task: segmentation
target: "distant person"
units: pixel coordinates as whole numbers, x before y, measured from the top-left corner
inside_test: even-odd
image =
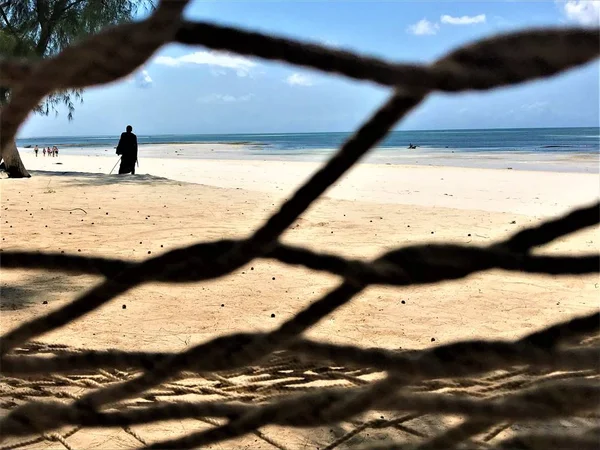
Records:
[[[34,150],[35,156],[38,157],[38,155],[39,149],[37,145],[35,145]]]
[[[46,148],[43,148],[43,156],[46,156]]]
[[[138,147],[136,135],[132,133],[132,126],[128,125],[126,128],[126,132],[122,133],[118,144],[116,150],[117,155],[121,155],[121,162],[119,170],[119,174],[129,174],[127,173],[135,174],[135,165],[137,161]]]
[[[54,152],[56,157],[58,157],[58,155],[59,151],[57,146],[54,146]]]

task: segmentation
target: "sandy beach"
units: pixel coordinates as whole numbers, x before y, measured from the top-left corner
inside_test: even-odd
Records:
[[[326,195],[334,199],[382,204],[396,204],[498,212],[508,212],[540,217],[561,213],[578,204],[595,201],[599,193],[599,176],[600,162],[596,156],[575,154],[569,156],[518,154],[508,160],[506,155],[456,155],[455,167],[444,165],[448,160],[424,151],[420,157],[429,163],[417,164],[401,153],[385,154],[381,151],[375,151],[365,159],[366,163],[353,167]],[[281,201],[321,166],[323,162],[289,158],[267,159],[252,153],[252,147],[226,144],[157,144],[140,146],[140,162],[135,174],[144,174],[176,181],[199,184],[228,189],[238,189],[271,194]],[[34,156],[31,149],[20,149],[26,168],[43,172],[108,174],[118,172],[118,159],[113,149],[100,147],[88,149],[65,149],[58,158]],[[380,163],[384,158],[398,163]],[[557,170],[538,170],[545,167],[552,167]],[[322,154],[319,160],[324,160],[326,155]]]
[[[41,250],[137,260],[198,241],[245,237],[270,216],[301,182],[320,166],[314,162],[280,161],[246,161],[233,159],[141,158],[139,175],[108,175],[117,157],[70,155],[61,154],[58,158],[36,157],[26,151],[22,159],[35,176],[24,180],[0,180],[2,200],[2,249]],[[358,258],[371,258],[388,249],[427,241],[485,245],[546,218],[598,200],[600,183],[599,173],[564,173],[541,171],[373,164],[358,165],[296,222],[283,238],[287,242]],[[324,340],[390,348],[425,348],[433,343],[447,343],[467,338],[515,338],[542,326],[597,310],[600,287],[598,275],[556,277],[516,274],[494,271],[439,285],[398,289],[375,287],[369,289],[312,329],[307,335]],[[43,341],[90,349],[120,348],[152,351],[181,350],[228,332],[270,330],[330,289],[338,280],[334,277],[260,259],[226,277],[205,283],[170,286],[152,283],[137,288],[73,324],[41,337]],[[67,303],[98,278],[16,270],[2,270],[2,332]],[[592,229],[552,243],[545,251],[571,254],[599,250],[600,231]],[[100,434],[73,435],[72,442],[78,448],[90,448],[98,442]],[[113,434],[114,448],[126,448],[131,437]],[[290,440],[292,448],[299,448],[304,438],[296,437]],[[218,448],[239,448],[240,442]],[[179,435],[184,430],[160,431]]]

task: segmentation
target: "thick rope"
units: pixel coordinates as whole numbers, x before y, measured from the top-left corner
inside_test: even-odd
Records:
[[[286,201],[276,213],[246,239],[196,243],[137,263],[124,260],[57,254],[10,251],[2,253],[2,269],[36,269],[105,276],[105,280],[65,306],[4,333],[0,341],[0,405],[11,410],[0,422],[3,439],[37,433],[42,436],[7,445],[11,449],[52,439],[69,449],[68,436],[53,432],[63,426],[86,427],[120,427],[147,448],[189,448],[225,441],[251,433],[278,448],[285,446],[259,430],[267,424],[301,428],[351,421],[373,410],[409,414],[395,420],[371,419],[333,440],[327,449],[349,443],[367,429],[393,428],[421,443],[402,442],[373,448],[514,448],[560,445],[566,448],[589,449],[598,426],[579,434],[524,433],[515,437],[502,437],[509,425],[519,421],[542,421],[578,417],[589,421],[600,401],[598,348],[592,345],[600,329],[600,314],[596,312],[542,329],[516,341],[465,341],[418,351],[394,351],[318,342],[302,338],[302,334],[370,285],[408,286],[460,279],[490,269],[552,275],[578,275],[600,273],[599,255],[537,255],[532,250],[600,222],[600,204],[590,205],[521,232],[486,247],[440,244],[399,247],[371,261],[354,260],[279,243],[282,233],[430,93],[487,90],[553,75],[597,59],[600,51],[597,29],[533,29],[499,36],[465,46],[428,65],[398,64],[354,53],[209,23],[185,21],[181,16],[187,0],[163,1],[149,19],[108,29],[40,62],[0,59],[0,85],[13,89],[0,118],[2,156],[30,112],[48,95],[64,89],[102,85],[127,76],[147,61],[163,44],[178,42],[293,64],[393,88],[390,99],[343,144],[339,151]],[[187,283],[222,277],[256,258],[266,258],[340,276],[339,285],[269,333],[230,333],[178,353],[91,351],[33,342],[35,338],[75,321],[144,282]],[[214,427],[152,444],[130,426],[196,417]],[[430,436],[402,423],[433,415],[456,415],[466,418],[462,423]],[[217,401],[163,403],[159,397],[180,395],[217,396]],[[84,388],[82,395],[60,390],[62,386]],[[203,381],[191,386],[179,382],[192,376]],[[314,381],[329,383],[327,387],[311,387]],[[380,374],[378,382],[365,379],[372,374]],[[56,396],[63,401],[39,401]]]

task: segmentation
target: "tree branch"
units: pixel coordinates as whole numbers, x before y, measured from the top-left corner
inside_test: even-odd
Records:
[[[67,5],[62,9],[59,14],[61,15],[68,11],[70,9],[88,0],[75,0],[74,2]]]
[[[4,10],[5,5],[10,3],[11,2],[6,2],[5,4],[0,6],[0,13],[9,30],[13,35],[18,36],[18,34],[16,30],[12,25],[9,20]]]

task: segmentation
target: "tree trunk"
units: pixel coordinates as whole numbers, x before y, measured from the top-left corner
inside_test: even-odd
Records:
[[[6,171],[10,178],[27,178],[31,177],[23,164],[17,149],[15,140],[14,140],[5,147],[0,154],[2,162],[0,169]],[[7,103],[9,90],[5,88],[0,88],[0,105]],[[1,129],[0,131],[0,145],[2,142]],[[0,115],[3,109],[0,106]]]
[[[10,178],[27,178],[31,177],[23,164],[17,149],[16,143],[14,140],[5,147],[2,152],[3,168],[7,173]]]

